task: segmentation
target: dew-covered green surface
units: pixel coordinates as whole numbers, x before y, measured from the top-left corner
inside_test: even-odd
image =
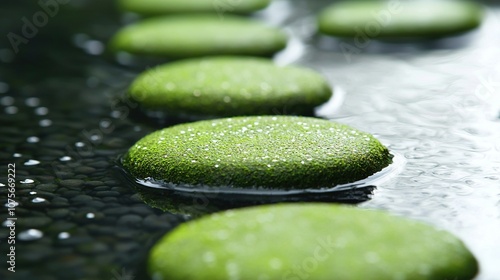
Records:
[[[478,266],[477,261],[460,240],[447,232],[439,230],[422,223],[389,215],[383,212],[362,210],[349,207],[324,204],[281,204],[281,205],[258,207],[226,211],[183,224],[161,239],[152,249],[148,264],[150,273],[154,279],[312,279],[320,280],[335,279],[411,279],[416,280],[471,279],[477,274]]]
[[[139,178],[150,178],[176,184],[206,185],[216,187],[226,186],[235,187],[254,187],[288,189],[324,188],[363,179],[386,167],[392,160],[392,156],[382,144],[372,136],[344,125],[325,120],[302,117],[274,116],[243,117],[204,121],[179,125],[155,132],[138,141],[123,158],[123,165],[131,174]]]
[[[332,96],[332,91],[327,81],[319,74],[309,69],[291,66],[283,67],[276,66],[271,60],[260,58],[236,57],[215,57],[213,58],[202,58],[176,62],[164,65],[148,70],[139,76],[132,84],[128,95],[146,108],[160,110],[169,114],[181,115],[226,116],[272,114],[297,114],[312,115],[315,107],[326,102]]]
[[[438,37],[450,35],[466,31],[475,28],[481,24],[483,15],[482,8],[474,2],[462,1],[428,1],[344,1],[336,3],[325,9],[318,17],[319,30],[324,33],[337,36],[354,37],[359,37],[359,44],[364,45],[369,38],[391,38]]]
[[[216,15],[193,15],[189,16],[169,16],[147,19],[123,28],[113,38],[110,43],[112,51],[123,51],[135,54],[158,56],[173,58],[179,58],[212,55],[244,55],[269,56],[284,48],[287,42],[287,37],[284,32],[276,28],[267,26],[259,21],[237,16],[224,15],[223,19]]]
[[[119,0],[118,2],[121,9],[132,12],[145,15],[173,14],[178,13],[197,13],[201,12],[212,13],[216,13],[222,16],[227,13],[247,13],[259,10],[266,7],[270,2],[270,0],[246,0],[242,1],[228,0]]]

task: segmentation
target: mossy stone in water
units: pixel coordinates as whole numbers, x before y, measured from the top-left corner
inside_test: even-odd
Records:
[[[311,70],[298,67],[280,67],[273,64],[271,60],[260,58],[238,57],[213,57],[180,61],[164,65],[147,71],[138,77],[131,86],[128,94],[133,99],[142,104],[144,108],[162,111],[170,115],[182,115],[204,117],[245,115],[284,114],[313,115],[315,107],[324,103],[331,97],[332,91],[326,80],[319,74]]]
[[[154,279],[186,280],[211,279],[312,279],[322,280],[339,279],[345,280],[374,279],[409,279],[416,280],[471,279],[478,273],[478,262],[462,242],[451,234],[422,223],[390,215],[387,213],[326,204],[282,204],[280,205],[254,207],[223,212],[204,217],[181,225],[165,236],[152,248],[148,262],[148,270]]]
[[[242,1],[226,0],[119,0],[119,6],[124,10],[129,11],[144,15],[158,15],[165,14],[188,13],[216,13],[224,17],[226,13],[250,13],[265,8],[270,2],[270,0],[246,0]]]
[[[483,15],[481,6],[473,2],[444,0],[440,1],[427,0],[421,1],[370,1],[363,0],[359,1],[344,1],[333,4],[321,13],[319,17],[319,30],[324,33],[336,36],[347,37],[357,37],[360,45],[366,44],[366,40],[370,38],[402,38],[441,37],[467,31],[480,25]]]
[[[193,15],[191,16],[171,16],[147,19],[123,28],[112,38],[111,47],[114,51],[125,51],[133,54],[157,56],[172,58],[180,58],[224,54],[235,55],[269,56],[286,47],[287,35],[279,29],[267,26],[257,21],[241,17],[225,15],[223,21],[217,15]]]
[[[316,118],[284,116],[260,116],[256,117],[240,117],[197,122],[178,125],[155,132],[138,141],[123,158],[123,166],[132,175],[138,178],[150,178],[172,184],[202,185],[212,187],[258,188],[273,189],[309,189],[330,188],[336,185],[361,180],[381,170],[392,162],[392,156],[382,144],[372,136],[348,126]]]

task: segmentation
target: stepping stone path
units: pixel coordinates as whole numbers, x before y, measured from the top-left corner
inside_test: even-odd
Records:
[[[165,236],[152,248],[148,263],[149,272],[153,279],[344,279],[411,279],[416,280],[471,279],[478,273],[478,263],[462,242],[449,233],[422,223],[390,215],[386,213],[326,204],[283,204],[271,206],[263,206],[223,212],[204,217],[181,225]]]
[[[323,11],[318,18],[320,32],[331,35],[343,37],[357,37],[360,46],[364,45],[369,38],[410,38],[441,37],[455,34],[470,30],[480,25],[483,15],[481,6],[473,2],[461,1],[435,1],[344,1],[335,3]]]
[[[327,102],[333,93],[326,80],[321,75],[311,70],[293,66],[280,67],[273,64],[271,60],[258,58],[240,57],[214,57],[180,61],[160,66],[149,70],[140,75],[131,85],[128,95],[139,103],[146,109],[158,110],[177,117],[180,116],[204,118],[219,116],[252,115],[284,113],[289,114],[312,115],[315,107]]]
[[[204,121],[178,125],[155,132],[138,141],[123,158],[123,166],[131,175],[141,179],[148,178],[174,185],[181,184],[218,187],[281,189],[312,189],[331,188],[337,185],[361,180],[381,170],[392,162],[392,156],[384,146],[370,134],[362,132],[348,126],[316,118],[281,116],[264,116],[260,117],[243,117]]]
[[[270,56],[284,48],[287,42],[287,35],[281,30],[247,18],[227,15],[222,20],[216,15],[193,15],[189,16],[170,16],[148,19],[125,27],[114,36],[109,44],[114,52],[123,51],[139,55],[146,55],[173,58],[181,58],[212,55],[237,55]]]

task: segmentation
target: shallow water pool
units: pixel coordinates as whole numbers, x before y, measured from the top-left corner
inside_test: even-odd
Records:
[[[144,262],[149,249],[160,236],[189,217],[162,212],[144,204],[132,188],[120,181],[112,168],[116,159],[141,137],[158,128],[157,124],[134,115],[130,107],[123,104],[122,94],[136,74],[158,61],[148,60],[139,62],[124,53],[115,57],[105,52],[105,42],[121,25],[133,19],[130,15],[119,15],[111,1],[75,0],[64,5],[25,42],[18,44],[18,52],[14,53],[6,35],[10,32],[21,34],[25,18],[29,20],[41,9],[39,5],[5,1],[0,4],[0,34],[5,34],[0,44],[0,161],[0,192],[2,204],[7,205],[1,213],[0,243],[1,279],[138,279],[142,279]],[[321,109],[319,114],[374,134],[396,155],[397,161],[387,175],[378,180],[371,200],[358,204],[362,208],[384,209],[396,214],[424,221],[448,230],[463,239],[479,260],[482,272],[477,279],[494,280],[500,277],[500,121],[500,9],[490,4],[485,22],[480,29],[457,37],[427,42],[390,42],[370,41],[366,46],[357,47],[352,40],[342,41],[315,35],[313,15],[329,1],[278,1],[256,16],[270,23],[286,27],[292,38],[289,48],[275,58],[279,64],[296,63],[319,70],[335,87],[336,95],[330,107]],[[5,259],[10,250],[6,242],[9,236],[7,175],[9,163],[15,164],[16,190],[15,216],[15,274],[6,270]],[[356,47],[354,52],[342,52],[341,43],[350,44]]]

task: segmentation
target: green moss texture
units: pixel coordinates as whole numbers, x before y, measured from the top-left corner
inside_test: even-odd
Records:
[[[128,95],[148,109],[160,110],[170,114],[212,116],[262,115],[267,114],[287,114],[312,115],[315,107],[324,103],[331,97],[332,91],[326,80],[319,74],[311,70],[298,67],[280,67],[273,64],[271,60],[261,58],[239,57],[213,57],[180,61],[160,66],[143,73],[134,81],[129,90]]]
[[[227,13],[250,13],[265,8],[270,2],[270,0],[246,0],[242,1],[228,0],[119,0],[118,3],[122,10],[133,12],[144,15],[178,14],[179,13],[216,13],[223,17]]]
[[[316,118],[284,116],[259,116],[257,117],[240,117],[196,122],[178,125],[155,132],[138,141],[123,158],[123,166],[134,176],[140,178],[150,178],[176,184],[203,185],[217,187],[284,189],[330,188],[336,185],[361,180],[381,170],[392,162],[392,156],[384,146],[370,134],[359,131],[348,126]]]
[[[298,203],[255,207],[218,213],[183,224],[162,238],[151,250],[148,265],[150,274],[156,279],[186,280],[209,279],[306,279],[325,280],[394,279],[435,280],[452,279],[461,280],[472,279],[478,273],[478,262],[461,241],[449,233],[419,222],[393,216],[383,212],[366,210],[328,204],[299,204]]]
[[[366,40],[372,38],[399,38],[442,37],[470,30],[480,25],[483,15],[482,7],[474,2],[462,1],[432,1],[428,0],[420,1],[368,1],[344,1],[333,4],[322,12],[318,19],[320,32],[341,37],[357,37],[360,46],[366,44]]]
[[[287,35],[279,29],[267,26],[255,20],[241,17],[226,15],[222,19],[215,15],[192,15],[188,16],[170,16],[147,19],[125,27],[114,36],[109,45],[114,52],[123,51],[135,54],[174,58],[181,58],[214,55],[240,55],[269,56],[284,48],[287,42]]]

